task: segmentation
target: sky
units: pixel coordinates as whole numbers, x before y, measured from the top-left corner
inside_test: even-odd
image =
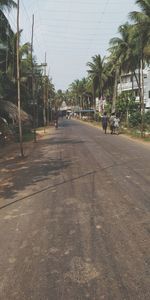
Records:
[[[99,54],[103,57],[107,56],[110,39],[118,35],[118,27],[130,19],[128,17],[129,12],[140,9],[135,4],[135,0],[51,0],[20,0],[20,28],[23,29],[22,36],[22,43],[29,41],[31,41],[32,21],[32,16],[34,13],[34,54],[37,58],[39,64],[45,62],[45,54],[46,52],[47,68],[47,73],[54,83],[56,90],[61,89],[66,90],[73,81],[87,76],[87,62],[91,61],[92,56]],[[14,30],[16,29],[16,11],[12,11],[8,16]]]

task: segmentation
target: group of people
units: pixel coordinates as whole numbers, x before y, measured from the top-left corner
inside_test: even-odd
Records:
[[[114,113],[111,114],[110,119],[107,115],[107,111],[106,113],[105,111],[102,117],[102,126],[105,133],[106,135],[107,131],[107,128],[109,123],[110,129],[110,133],[113,134],[117,134],[118,136],[119,132],[119,127],[120,119],[118,115]]]

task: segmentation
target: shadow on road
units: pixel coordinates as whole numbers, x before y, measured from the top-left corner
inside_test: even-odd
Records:
[[[4,161],[0,162],[1,175],[0,182],[1,187],[0,196],[4,200],[10,200],[16,196],[18,192],[24,191],[27,187],[31,186],[33,193],[37,187],[37,183],[41,182],[53,180],[60,175],[62,171],[68,167],[71,163],[71,161],[62,159],[59,154],[59,150],[54,146],[50,147],[50,145],[54,145],[62,141],[57,141],[53,138],[46,138],[46,139],[38,141],[33,151],[32,148],[30,155],[22,160],[18,157],[14,157],[12,156],[8,159]],[[66,140],[64,143],[72,143],[73,141]]]

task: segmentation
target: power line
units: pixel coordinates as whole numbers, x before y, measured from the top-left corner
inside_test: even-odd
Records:
[[[31,20],[28,13],[24,3],[23,0],[21,0],[22,6],[28,19],[30,23],[31,26]],[[34,34],[36,43],[37,43],[37,47],[38,46],[40,50],[42,55],[43,55],[44,51],[44,50],[41,49],[40,43],[37,38],[36,34]]]
[[[80,57],[86,58],[92,50],[94,51],[102,49],[108,47],[108,42],[106,42],[107,38],[110,39],[108,29],[116,26],[116,31],[120,18],[120,0],[113,1],[107,0],[100,1],[80,0],[73,1],[65,0],[58,0],[44,1],[44,6],[40,0],[31,0],[32,4],[35,5],[34,14],[38,21],[35,29],[36,49],[40,51],[44,55],[45,50],[49,53],[47,57],[59,59],[67,53],[68,55],[68,59],[70,59],[71,55],[75,56],[77,61],[81,62]],[[112,6],[111,10],[108,8],[109,4],[116,4],[116,9]],[[41,50],[41,45],[46,47],[49,49]],[[25,4],[23,10],[26,11],[25,15],[28,15]],[[110,13],[113,17],[111,19]],[[31,21],[27,23],[31,24]],[[29,15],[28,19],[30,20]]]

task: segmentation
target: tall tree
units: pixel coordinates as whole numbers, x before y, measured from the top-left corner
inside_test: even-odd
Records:
[[[119,26],[118,33],[119,31],[119,37],[112,38],[109,43],[110,45],[109,52],[110,50],[110,56],[109,58],[112,62],[114,73],[114,88],[112,106],[112,110],[115,110],[115,107],[117,95],[117,86],[120,76],[120,80],[121,80],[121,76],[120,75],[125,72],[126,74],[130,71],[133,73],[137,67],[137,57],[134,52],[134,47],[132,39],[130,38],[131,34],[131,31],[133,27],[133,26],[128,23],[128,22],[123,25]]]
[[[143,73],[144,65],[144,61],[146,61],[150,62],[150,51],[146,51],[150,48],[150,1],[148,0],[136,0],[136,5],[137,3],[141,11],[134,11],[129,14],[130,18],[135,22],[134,27],[136,28],[135,30],[136,36],[137,34],[138,45],[137,47],[139,51],[139,77],[140,87],[139,89],[140,93],[141,113],[141,135],[143,135],[144,125],[144,114],[145,110],[144,103],[144,82]]]
[[[11,41],[14,34],[9,23],[9,21],[6,17],[5,15],[5,11],[17,6],[15,2],[11,0],[1,0],[0,3],[0,22],[1,26],[0,35],[0,70],[7,73],[8,64],[10,48],[11,48]]]
[[[10,9],[14,7],[16,8],[17,6],[16,2],[12,0],[1,0],[0,3],[0,10]]]
[[[8,20],[5,15],[5,11],[17,7],[16,3],[12,0],[1,0],[0,3],[0,19],[1,23],[0,38],[0,72],[1,82],[0,84],[1,96],[6,98],[7,100],[7,92],[8,94],[11,90],[10,96],[11,94],[12,96],[14,87],[8,76],[8,71],[10,62],[11,42],[14,35]],[[1,110],[2,112],[3,108],[6,110],[10,108],[10,106],[8,102],[6,102],[3,106],[4,102],[1,102]]]
[[[79,106],[80,107],[82,106],[81,95],[81,81],[78,79],[75,80],[70,84],[69,89],[72,93],[72,95],[74,99],[74,104]]]
[[[100,99],[103,95],[104,76],[104,58],[102,59],[100,55],[96,55],[92,57],[92,61],[87,63],[87,65],[89,68],[87,71],[92,81],[93,87],[93,96],[94,104],[96,104],[95,101],[96,92],[98,92],[98,96]]]

